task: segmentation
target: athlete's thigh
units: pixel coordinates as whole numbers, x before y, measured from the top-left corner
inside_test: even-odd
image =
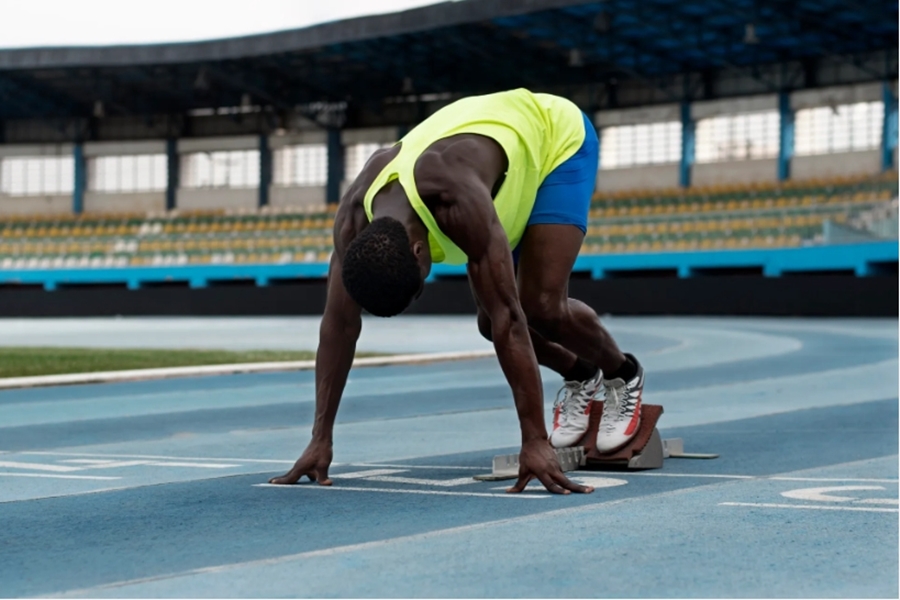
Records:
[[[584,233],[576,226],[565,224],[542,224],[528,226],[519,246],[518,286],[520,298],[524,304],[539,305],[561,301],[568,297],[568,283],[570,275],[584,238]]]
[[[596,182],[599,149],[596,133],[588,118],[584,115],[585,137],[584,142],[577,152],[548,175],[539,188],[524,235],[517,250],[520,264],[519,279],[520,296],[524,302],[538,300],[543,308],[555,295],[557,300],[567,297],[568,280],[586,233],[591,200]]]

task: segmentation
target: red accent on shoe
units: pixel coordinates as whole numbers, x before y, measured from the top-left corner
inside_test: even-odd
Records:
[[[555,430],[560,427],[559,426],[560,407],[556,407],[554,411],[553,430]]]
[[[631,420],[628,426],[625,431],[625,435],[629,436],[634,433],[638,425],[640,419],[641,399],[641,393],[639,392],[638,398],[636,404],[635,410]]]
[[[585,415],[590,415],[591,409],[593,402],[589,401],[586,406],[584,412]]]

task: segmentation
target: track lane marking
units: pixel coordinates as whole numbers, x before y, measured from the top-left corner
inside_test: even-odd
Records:
[[[38,463],[34,463],[10,461],[0,461],[0,468],[8,468],[55,472],[63,473],[82,470],[82,467],[76,467],[60,465],[54,465]]]
[[[476,492],[462,492],[438,490],[425,490],[407,489],[343,486],[301,485],[283,485],[263,483],[253,484],[253,487],[260,487],[292,489],[306,489],[384,493],[424,495],[461,496],[469,497],[508,498],[531,499],[550,498],[551,494],[541,495],[531,495],[500,493]]]
[[[118,480],[122,479],[121,477],[111,476],[98,476],[76,475],[67,475],[40,473],[22,473],[0,472],[0,477],[21,477],[38,478],[61,479],[90,480]],[[0,499],[0,503],[5,502]]]
[[[863,512],[887,512],[898,513],[898,508],[893,508],[867,507],[853,506],[815,505],[792,504],[770,503],[729,502],[721,502],[718,506],[771,508],[796,509],[823,510]]]

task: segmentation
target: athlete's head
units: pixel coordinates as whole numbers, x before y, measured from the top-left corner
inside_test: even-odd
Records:
[[[426,239],[411,243],[408,232],[401,222],[390,217],[382,217],[374,220],[349,244],[342,262],[342,277],[345,288],[353,299],[368,312],[376,316],[389,317],[402,313],[423,290],[425,277],[430,269],[430,253]]]

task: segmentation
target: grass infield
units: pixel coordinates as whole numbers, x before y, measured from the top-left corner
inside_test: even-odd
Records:
[[[179,349],[131,349],[97,348],[27,347],[0,347],[0,378],[153,368],[278,361],[311,360],[315,358],[315,351],[283,351],[261,350],[235,351]],[[377,356],[377,353],[357,353],[358,357]]]

